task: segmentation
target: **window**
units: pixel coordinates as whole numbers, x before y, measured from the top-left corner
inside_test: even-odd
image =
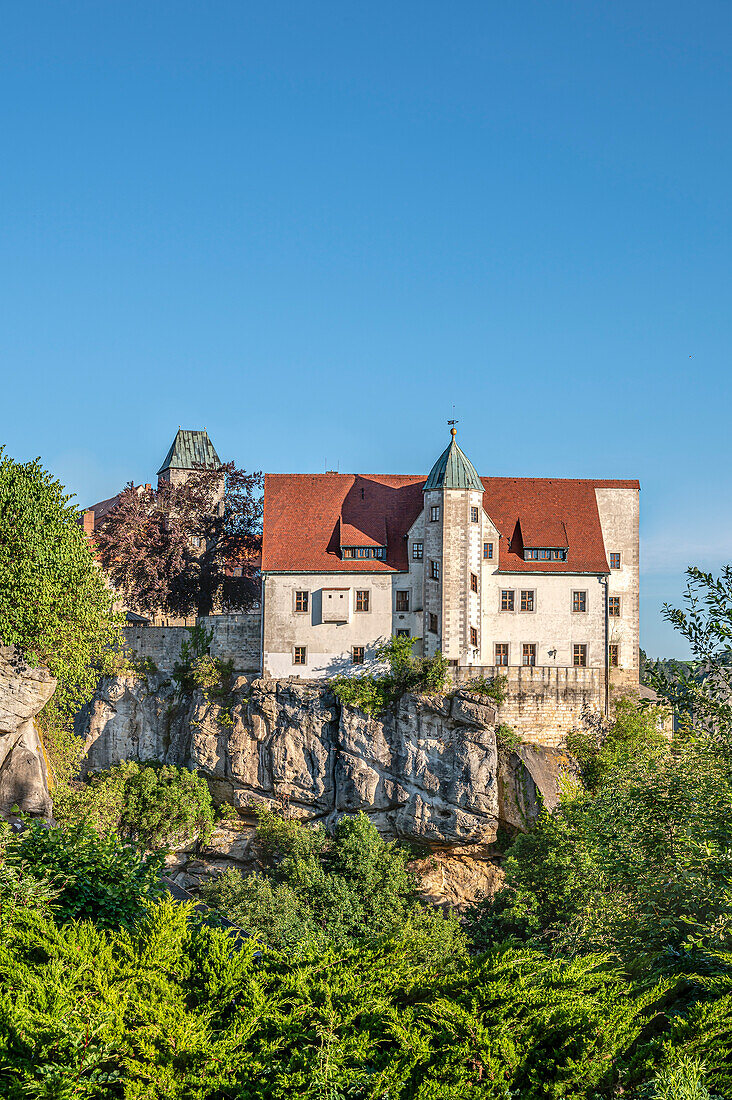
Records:
[[[410,629],[397,629],[396,634],[397,637],[410,637]]]
[[[567,552],[563,549],[552,549],[548,548],[538,549],[528,549],[524,548],[524,560],[559,561],[566,561],[567,557]]]
[[[471,522],[475,523],[479,523],[479,511],[478,507],[471,507],[470,511],[471,513]]]
[[[487,542],[483,544],[483,558],[490,561],[493,557],[493,542]]]
[[[409,611],[409,598],[410,594],[408,590],[406,591],[396,591],[396,612],[405,612]]]
[[[617,596],[612,596],[608,598],[608,614],[612,617],[620,617],[621,611],[621,599]]]
[[[575,644],[573,647],[573,665],[576,667],[586,667],[587,663],[587,646],[583,644]]]
[[[195,548],[200,548],[202,540],[200,536],[191,536],[190,541],[191,545]]]
[[[509,662],[509,648],[508,643],[496,643],[494,648],[495,652],[495,666],[508,666]]]
[[[386,547],[344,547],[342,550],[343,557],[347,559],[373,559],[385,560],[386,556]]]
[[[412,548],[412,556],[413,560],[423,560],[423,542],[414,542]]]
[[[365,651],[364,646],[354,646],[352,649],[352,663],[355,665],[364,663]]]
[[[435,522],[439,520],[439,505],[432,505],[430,509],[430,521]]]
[[[306,665],[306,646],[294,646],[294,659],[293,663],[296,665]]]
[[[438,633],[438,623],[436,614],[430,613],[429,618],[429,632],[436,634]]]
[[[619,569],[621,566],[621,555],[618,551],[610,554],[610,565],[611,569]]]
[[[520,608],[522,612],[533,612],[535,609],[535,595],[534,590],[521,590],[521,597]]]
[[[501,590],[501,602],[500,611],[514,611],[514,598],[515,594],[513,590]]]
[[[478,576],[471,572],[470,579],[470,585],[471,591],[477,593],[478,591]]]
[[[587,611],[587,595],[586,591],[573,591],[572,596],[572,611],[575,613],[583,613]]]
[[[470,643],[473,648],[478,648],[478,630],[474,627],[470,627]]]
[[[295,594],[295,612],[307,612],[309,609],[309,592],[307,591],[298,590]]]
[[[609,666],[615,668],[619,667],[619,644],[609,644]]]
[[[370,603],[370,594],[368,590],[356,590],[356,597],[355,610],[358,612],[368,612],[370,609],[369,605]]]
[[[430,575],[432,579],[439,580],[440,573],[439,570],[439,562],[432,560],[430,562]]]
[[[531,667],[536,665],[536,644],[532,643],[524,643],[522,647],[522,665],[524,666]]]

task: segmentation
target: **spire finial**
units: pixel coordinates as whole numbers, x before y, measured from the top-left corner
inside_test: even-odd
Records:
[[[455,425],[460,421],[453,419],[449,420],[447,424],[451,426],[451,435],[454,441],[456,436],[457,432]]]

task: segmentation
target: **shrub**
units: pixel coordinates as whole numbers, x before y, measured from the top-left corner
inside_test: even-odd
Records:
[[[340,676],[332,681],[333,692],[343,705],[355,707],[367,714],[378,714],[397,703],[404,694],[411,693],[434,695],[444,694],[448,685],[448,662],[439,652],[432,658],[415,658],[412,653],[416,639],[396,636],[377,648],[377,661],[387,664],[387,671],[380,674],[366,673],[350,677]]]
[[[491,699],[498,706],[502,705],[507,697],[507,693],[508,677],[504,675],[497,676],[488,678],[483,676],[478,677],[469,681],[463,685],[464,689],[469,691],[475,694],[479,694]]]

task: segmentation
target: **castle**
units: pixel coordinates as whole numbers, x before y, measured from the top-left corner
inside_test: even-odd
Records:
[[[458,444],[454,426],[450,442],[427,476],[322,474],[266,475],[262,568],[262,671],[267,676],[314,678],[352,671],[373,661],[377,644],[393,635],[413,636],[417,652],[430,656],[441,650],[457,677],[513,669],[595,669],[603,685],[638,686],[639,632],[639,486],[638,481],[480,477]]]

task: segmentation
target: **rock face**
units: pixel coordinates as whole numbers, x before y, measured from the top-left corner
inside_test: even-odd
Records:
[[[16,805],[23,812],[36,816],[51,817],[52,804],[48,788],[48,772],[42,744],[34,719],[51,697],[56,687],[56,681],[45,668],[32,668],[21,656],[15,647],[0,647],[0,816],[7,817]]]
[[[162,673],[146,681],[127,676],[106,681],[80,718],[79,729],[86,737],[89,770],[104,769],[124,759],[157,760],[193,769],[207,776],[217,802],[230,801],[245,817],[233,831],[221,830],[195,861],[179,856],[175,870],[184,870],[192,886],[218,859],[218,866],[256,866],[256,852],[252,850],[253,817],[246,811],[259,802],[286,805],[293,815],[330,825],[341,815],[365,811],[383,835],[416,842],[432,852],[426,894],[460,905],[465,898],[490,888],[496,877],[492,847],[500,823],[520,829],[535,817],[542,800],[551,807],[557,798],[558,774],[569,762],[558,751],[524,743],[498,751],[495,710],[485,698],[462,690],[445,697],[404,696],[394,711],[376,719],[339,703],[326,686],[239,677],[226,711],[200,693],[182,702]]]

